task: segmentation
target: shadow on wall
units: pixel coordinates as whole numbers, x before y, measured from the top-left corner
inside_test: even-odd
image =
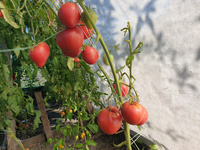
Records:
[[[151,16],[153,16],[155,12],[156,13],[157,9],[156,8],[156,4],[159,0],[151,0],[150,2],[146,3],[142,9],[138,9],[137,7],[131,5],[129,8],[130,10],[134,11],[135,14],[137,14],[137,22],[136,29],[133,29],[132,33],[134,33],[134,35],[132,35],[132,45],[134,49],[136,47],[138,43],[136,43],[137,38],[142,30],[144,26],[149,28],[154,38],[151,42],[148,40],[152,40],[144,35],[143,35],[144,42],[147,38],[149,43],[145,43],[142,41],[144,45],[143,46],[141,50],[144,54],[135,55],[139,62],[141,58],[146,54],[152,53],[156,53],[158,57],[157,60],[158,61],[164,64],[169,64],[169,60],[170,61],[170,65],[174,67],[174,71],[176,76],[176,80],[175,81],[180,89],[185,89],[183,88],[187,87],[194,92],[198,92],[198,88],[193,84],[189,83],[189,79],[194,78],[194,76],[190,70],[190,66],[187,64],[182,64],[182,68],[178,68],[176,65],[179,58],[181,57],[179,53],[177,53],[177,50],[170,47],[170,45],[168,46],[164,38],[164,32],[162,31],[155,31],[155,28],[154,21]],[[125,56],[129,53],[123,49],[129,49],[128,45],[125,41],[121,46],[120,49],[123,50],[121,54],[117,56],[117,60],[121,56]],[[197,56],[196,61],[200,60],[200,47],[197,51]],[[124,39],[128,39],[128,35],[124,37],[126,38]],[[119,63],[117,67],[121,67]],[[171,80],[173,79],[168,79]]]
[[[190,67],[187,63],[183,61],[183,65],[182,63],[180,68],[176,66],[177,62],[181,57],[177,50],[178,49],[171,48],[165,41],[164,37],[165,33],[163,31],[159,31],[155,30],[155,25],[154,21],[152,17],[157,11],[156,4],[159,0],[152,0],[147,2],[142,9],[137,8],[133,3],[127,4],[130,10],[134,12],[137,16],[137,22],[136,29],[134,29],[135,32],[132,31],[133,35],[132,36],[132,42],[133,48],[137,46],[137,39],[139,35],[143,28],[147,26],[150,30],[152,34],[154,39],[147,43],[143,43],[144,45],[142,49],[143,54],[139,55],[136,55],[138,61],[142,60],[142,57],[151,53],[155,53],[158,57],[153,61],[158,61],[164,65],[170,65],[173,69],[175,76],[173,79],[176,84],[177,84],[179,89],[184,89],[182,88],[188,87],[194,92],[198,92],[198,88],[193,84],[188,81],[196,76],[190,73]],[[104,0],[88,0],[84,2],[88,5],[89,3],[93,5],[90,7],[95,7],[99,17],[98,19],[97,26],[103,36],[108,36],[107,40],[109,45],[115,45],[117,41],[114,41],[114,37],[117,33],[110,29],[115,28],[116,19],[111,16],[111,13],[114,9],[110,1]],[[169,128],[165,131],[160,128],[157,130],[170,136],[172,140],[185,139],[183,137],[173,130]],[[116,54],[115,56],[115,60],[120,60],[121,57],[127,56],[127,50],[129,50],[128,45],[125,41],[120,47],[120,55]],[[200,61],[200,47],[197,51],[197,55],[195,61]],[[116,61],[117,69],[124,65],[120,61]],[[149,122],[147,122],[147,126],[151,129],[153,128]],[[145,40],[149,38],[144,35],[143,39]],[[124,39],[128,39],[128,36],[125,36]],[[170,83],[172,79],[168,79]]]
[[[177,67],[176,65],[181,56],[180,55],[176,49],[174,49],[167,45],[165,41],[164,36],[165,33],[162,31],[156,31],[154,21],[151,16],[157,11],[155,3],[159,1],[157,0],[151,0],[151,1],[145,4],[143,8],[144,9],[139,9],[132,5],[128,8],[133,11],[136,15],[137,13],[137,23],[135,31],[131,32],[135,34],[133,35],[132,36],[132,42],[133,48],[137,46],[136,40],[142,30],[144,26],[148,26],[156,42],[156,43],[152,44],[152,42],[154,41],[146,43],[142,43],[145,45],[142,47],[143,54],[136,55],[136,56],[139,62],[140,61],[144,54],[148,55],[150,53],[156,53],[158,57],[158,59],[153,61],[158,61],[160,62],[164,65],[171,64],[169,65],[173,67],[173,69],[175,76],[173,79],[177,85],[180,90],[186,88],[184,87],[189,87],[190,90],[194,92],[198,92],[198,89],[195,84],[189,82],[190,78],[195,78],[195,75],[191,73],[190,68],[190,67],[184,60],[182,65],[181,63],[181,67]],[[171,129],[170,128],[165,131],[159,128],[155,130],[157,130],[168,135],[172,138],[171,139],[176,141],[180,139],[184,139],[186,138],[180,135],[175,131]],[[124,43],[120,46],[120,55],[116,55],[115,58],[117,60],[121,58],[123,55],[123,57],[128,55],[127,51],[129,50],[128,44],[126,42],[122,42]],[[200,61],[200,47],[197,51],[197,55],[195,59],[195,61]],[[117,63],[117,67],[119,68],[125,64],[120,64],[120,62],[115,62]],[[151,126],[150,122],[147,122],[147,126],[150,128],[155,128]],[[144,36],[144,41],[148,38]],[[127,37],[126,35],[124,39],[128,39],[128,35]],[[172,79],[168,79],[169,83]],[[167,149],[166,146],[165,149]]]
[[[115,26],[114,27],[115,19],[115,18],[111,16],[111,12],[112,12],[114,8],[113,7],[111,4],[111,2],[107,0],[89,0],[85,1],[86,6],[87,5],[91,5],[91,8],[98,8],[93,10],[98,14],[98,17],[97,24],[96,24],[98,29],[101,33],[104,39],[105,36],[108,40],[106,40],[105,43],[108,44],[115,45],[114,37],[116,33],[112,30]],[[108,41],[110,42],[108,43],[106,43]],[[98,44],[97,46],[99,46]]]

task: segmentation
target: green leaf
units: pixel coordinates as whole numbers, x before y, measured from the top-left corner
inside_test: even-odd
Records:
[[[80,82],[76,82],[74,86],[74,90],[76,91],[80,90],[81,92],[82,89],[79,83]]]
[[[74,58],[69,57],[67,63],[68,68],[72,71],[74,67]]]
[[[41,118],[41,112],[38,110],[33,111],[35,112],[35,117],[34,121],[33,130],[34,130],[39,127],[39,123],[41,123],[40,116]]]
[[[10,74],[10,69],[9,71],[8,65],[4,64],[3,65],[3,69],[4,79],[8,80],[6,79],[8,79]]]
[[[49,73],[48,72],[46,68],[41,68],[41,72],[44,78],[48,81],[50,81]]]
[[[56,126],[56,130],[59,130],[60,128],[60,124],[59,122]]]
[[[25,107],[28,113],[28,114],[33,115],[34,113],[34,108],[33,103],[27,103]]]
[[[85,121],[87,121],[91,119],[87,116],[82,116],[81,118]]]
[[[71,121],[72,117],[73,117],[73,113],[68,112],[67,114],[67,118]]]
[[[140,53],[140,51],[139,51],[142,47],[143,46],[143,42],[139,42],[139,43],[135,49],[132,54]]]
[[[50,23],[49,22],[47,14],[44,9],[40,7],[38,10],[38,14],[46,23]]]
[[[126,60],[126,66],[129,66],[132,62],[133,58],[134,60],[134,55],[129,55],[127,59]]]
[[[54,22],[55,16],[53,12],[49,7],[48,10],[48,15],[49,19],[52,23],[53,20]]]
[[[151,150],[159,150],[156,144],[153,144],[149,146]]]
[[[9,127],[13,125],[12,121],[8,119],[6,119],[5,122],[6,126]]]
[[[67,88],[66,95],[69,95],[71,93],[72,89],[72,87],[70,83],[68,81],[65,86],[66,90]]]
[[[18,0],[9,0],[12,2],[14,9],[17,9],[19,7],[20,3],[20,1]]]
[[[52,138],[48,138],[47,143],[46,141],[46,145],[51,144],[52,144],[53,141]]]
[[[78,131],[78,125],[77,124],[73,124],[74,128],[73,126],[72,132],[73,136],[77,136],[76,135]]]
[[[81,143],[79,143],[75,145],[75,147],[80,148],[84,145]]]
[[[95,133],[99,132],[99,128],[97,124],[92,123],[88,123],[90,124],[87,124],[87,127],[94,133]]]
[[[14,114],[17,115],[20,113],[21,109],[21,107],[17,106],[17,103],[13,103],[10,107],[11,111],[12,109],[12,112],[16,113]]]
[[[89,65],[87,64],[82,60],[80,60],[81,67],[82,65],[86,72],[87,72],[93,75],[94,73],[91,69]]]
[[[0,3],[0,8],[4,8],[2,9],[1,10],[4,16],[5,21],[9,23],[9,24],[15,28],[19,28],[20,26],[15,22],[13,17],[8,10],[9,9],[5,9],[4,10],[5,6],[1,0]]]
[[[97,143],[92,140],[88,140],[87,142],[86,140],[86,145],[95,146],[97,146]]]
[[[22,60],[20,61],[23,67],[27,73],[27,75],[29,78],[30,80],[32,77],[32,71],[27,63],[26,63]]]
[[[63,133],[66,137],[67,136],[71,135],[72,129],[69,125],[67,125],[64,130]]]

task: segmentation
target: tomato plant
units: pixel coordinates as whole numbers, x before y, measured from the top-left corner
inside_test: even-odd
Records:
[[[80,10],[76,4],[72,2],[68,2],[64,4],[63,4],[60,8],[58,12],[58,17],[62,24],[69,28],[74,28],[78,23],[80,19],[80,12],[79,12]]]
[[[98,50],[95,49],[95,48],[88,46],[87,46],[83,49],[82,53],[82,57],[85,62],[91,65],[96,63],[97,62],[99,58],[99,54]]]
[[[2,109],[0,115],[0,130],[12,125],[11,120],[6,117],[6,112],[11,111],[13,119],[20,115],[24,116],[35,115],[34,126],[35,130],[40,122],[40,112],[33,109],[33,101],[32,97],[25,95],[21,89],[21,80],[25,78],[28,80],[26,85],[32,87],[36,80],[37,74],[40,73],[45,80],[44,86],[45,94],[44,101],[47,105],[49,100],[61,103],[62,111],[63,109],[66,116],[57,120],[56,128],[65,138],[72,135],[76,138],[72,148],[79,147],[77,148],[88,149],[87,143],[91,141],[91,132],[95,133],[100,130],[94,120],[98,115],[98,125],[106,134],[114,134],[120,128],[123,123],[126,140],[127,149],[131,149],[130,132],[128,123],[137,123],[137,125],[141,125],[147,121],[148,117],[148,113],[144,107],[141,107],[141,114],[137,113],[135,118],[131,118],[129,113],[133,113],[128,108],[134,106],[132,103],[136,103],[139,107],[139,98],[137,92],[134,87],[134,83],[135,79],[132,73],[132,63],[135,54],[140,53],[141,43],[134,49],[132,49],[131,40],[131,34],[129,34],[129,39],[125,40],[129,45],[130,53],[126,60],[125,65],[117,69],[113,64],[113,59],[105,44],[101,35],[94,24],[97,22],[97,15],[94,11],[83,4],[83,0],[76,0],[84,11],[81,15],[84,24],[78,24],[80,21],[80,10],[76,4],[71,2],[65,3],[59,9],[54,3],[50,3],[46,1],[25,1],[26,3],[16,0],[7,0],[4,2],[0,1],[0,7],[3,11],[5,19],[0,19],[0,41],[2,42],[0,46],[1,50],[7,49],[7,52],[11,52],[12,57],[12,68],[8,63],[7,57],[3,50],[0,54],[0,105]],[[109,84],[113,93],[108,98],[108,107],[103,104],[101,96],[106,94],[99,91],[99,87],[96,85],[94,75],[98,72],[93,72],[88,64],[95,64],[97,61],[99,69],[103,73],[103,77]],[[96,41],[101,43],[105,53],[103,58],[106,64],[110,65],[113,76],[112,81],[98,62],[99,56],[98,50],[91,46],[85,46],[84,41],[87,37],[91,37],[94,32],[96,36]],[[59,139],[54,138],[47,141],[50,143],[55,142],[54,148],[67,148],[63,139]],[[62,119],[72,119],[72,117],[77,117],[77,123],[62,129]],[[94,110],[90,114],[87,108],[91,103],[104,109],[98,111]],[[15,71],[19,74],[14,82],[16,86],[11,86],[12,75]],[[127,33],[131,33],[130,22],[127,26],[121,30]],[[78,137],[84,138],[85,144],[80,145],[76,144]],[[124,75],[129,78],[129,84],[122,83],[122,79]],[[131,104],[124,103],[124,96],[128,97]],[[110,105],[110,98],[115,101],[116,107]],[[142,120],[133,122],[132,119],[138,118],[143,115]],[[130,72],[122,72],[124,67],[128,67]],[[82,60],[76,59],[82,51]],[[87,125],[83,125],[83,121],[88,121]],[[81,66],[73,65],[80,62]],[[29,53],[28,49],[34,50]],[[51,48],[51,55],[48,54]],[[58,51],[59,46],[62,51]],[[68,108],[72,108],[73,113]],[[93,141],[92,145],[97,145]],[[90,45],[93,45],[92,39]],[[123,108],[127,105],[127,109]],[[83,33],[86,33],[85,38]],[[66,27],[64,30],[63,25]],[[119,110],[121,107],[121,113]],[[122,116],[124,119],[122,122]]]
[[[36,63],[36,65],[40,68],[44,66],[50,54],[50,49],[48,45],[44,42],[43,42],[39,44],[32,49],[30,49],[29,55],[32,61]]]
[[[102,131],[110,135],[114,134],[115,133],[120,129],[122,122],[122,117],[120,112],[119,109],[113,106],[108,106],[110,107],[103,108],[100,112],[98,116],[97,121],[98,125]]]

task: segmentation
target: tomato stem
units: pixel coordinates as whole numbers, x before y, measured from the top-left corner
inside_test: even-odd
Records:
[[[118,93],[119,99],[121,102],[122,104],[123,102],[122,94],[121,92],[119,84],[119,80],[118,80],[114,66],[110,57],[109,51],[102,37],[93,21],[89,13],[83,3],[83,0],[77,0],[77,1],[80,5],[84,11],[93,27],[97,35],[97,41],[99,40],[104,50],[106,55],[107,55],[108,60],[110,64],[111,69],[114,77],[116,88]]]
[[[123,120],[124,127],[124,131],[126,142],[126,149],[128,150],[132,150],[131,143],[130,132],[130,128],[128,123],[124,121]]]
[[[11,129],[11,128],[8,127],[7,130],[8,128],[8,132],[13,139],[17,142],[22,150],[26,150],[25,149],[23,145],[19,139],[15,136]]]
[[[114,87],[113,89],[112,83],[109,77],[103,68],[100,64],[101,63],[97,62],[98,65],[101,71],[102,71],[106,78],[108,83],[109,84],[112,91],[112,93],[116,93]],[[114,100],[117,107],[119,110],[119,103],[118,105],[116,96],[114,96]],[[110,102],[109,103],[110,100],[109,98],[109,101],[108,101],[110,106]]]

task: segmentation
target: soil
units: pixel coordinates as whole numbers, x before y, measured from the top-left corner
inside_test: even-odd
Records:
[[[114,147],[113,143],[117,145],[125,140],[124,133],[122,132],[118,134],[110,135],[108,135],[102,132],[100,132],[93,135],[91,140],[95,141],[97,144],[97,146],[89,146],[89,149],[92,150],[126,150],[126,146],[125,145],[119,148]],[[32,147],[29,147],[29,150],[53,150],[53,145],[47,145],[44,143],[36,143],[38,144]],[[137,148],[133,146],[132,147],[133,150],[150,150],[150,148],[143,144],[141,144],[137,143],[138,148]],[[66,140],[67,147],[68,146],[73,146],[74,138],[75,137],[70,137],[70,138]],[[78,144],[79,143],[83,142],[83,140],[78,140]],[[74,150],[79,150],[77,149],[76,149]]]

